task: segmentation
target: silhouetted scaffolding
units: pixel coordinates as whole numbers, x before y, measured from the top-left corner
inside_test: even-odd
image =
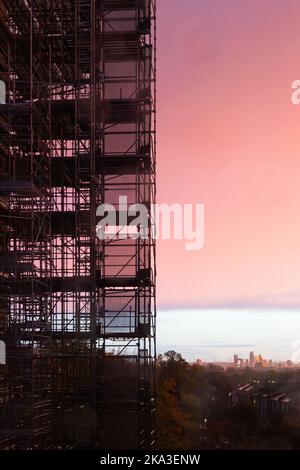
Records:
[[[155,379],[155,247],[152,206],[155,202],[156,91],[155,0],[0,0],[0,79],[5,83],[6,99],[0,106],[0,334],[7,344],[7,365],[0,369],[0,449],[98,448],[117,449],[150,448],[154,445]],[[128,205],[141,204],[148,208],[148,236],[121,238],[123,205],[119,201],[119,196],[127,197]],[[97,207],[103,203],[115,205],[117,212],[117,231],[113,238],[99,239],[95,230],[100,219],[96,214]],[[138,225],[134,229],[137,235],[146,228]]]

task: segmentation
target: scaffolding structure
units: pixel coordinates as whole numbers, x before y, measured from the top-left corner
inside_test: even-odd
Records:
[[[0,371],[0,449],[96,448],[117,449],[151,448],[154,444],[155,382],[155,247],[152,206],[155,202],[156,93],[155,89],[156,63],[155,29],[156,7],[154,0],[1,0],[0,5],[0,80],[6,85],[5,102],[0,103],[0,334],[7,346],[7,365]],[[127,198],[128,205],[143,204],[148,210],[148,227],[133,226],[136,236],[119,237],[125,226],[123,220],[124,207],[120,197]],[[115,237],[97,238],[97,226],[102,220],[96,215],[98,206],[103,203],[115,206],[117,216]],[[146,228],[147,236],[138,236]]]

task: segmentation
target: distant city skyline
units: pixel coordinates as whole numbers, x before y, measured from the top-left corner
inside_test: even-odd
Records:
[[[207,362],[232,362],[233,355],[237,354],[241,357],[246,357],[251,351],[278,362],[292,360],[297,344],[300,338],[300,312],[293,310],[237,309],[233,310],[225,309],[206,309],[200,310],[183,309],[179,310],[158,310],[158,352],[162,353],[172,349],[182,354],[185,359],[189,361],[201,359]]]
[[[259,369],[277,368],[292,367],[297,365],[290,359],[278,361],[273,360],[273,358],[267,358],[263,357],[263,355],[259,353],[255,353],[254,351],[250,351],[248,357],[242,357],[238,354],[234,354],[232,362],[233,367],[237,369],[242,369],[246,368]]]

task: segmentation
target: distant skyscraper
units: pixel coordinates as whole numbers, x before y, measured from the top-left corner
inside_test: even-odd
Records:
[[[254,367],[255,365],[255,358],[253,350],[251,353],[250,351],[249,358],[249,363],[250,367]]]
[[[235,354],[233,358],[234,367],[237,368],[238,368],[239,363],[239,359],[237,354]]]

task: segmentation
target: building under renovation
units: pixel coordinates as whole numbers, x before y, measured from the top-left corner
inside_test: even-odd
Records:
[[[0,333],[0,338],[6,344],[6,365],[0,365],[0,449],[145,449],[153,447],[155,439],[155,248],[152,207],[155,200],[155,76],[156,72],[155,21],[156,8],[154,0],[0,0]],[[120,195],[131,204],[142,204],[148,209],[147,228],[131,221],[131,226],[124,237],[124,208],[119,199]],[[115,227],[104,227],[115,236],[98,238],[97,233],[101,219],[96,210],[103,202],[117,209]],[[142,230],[147,236],[139,237]]]

